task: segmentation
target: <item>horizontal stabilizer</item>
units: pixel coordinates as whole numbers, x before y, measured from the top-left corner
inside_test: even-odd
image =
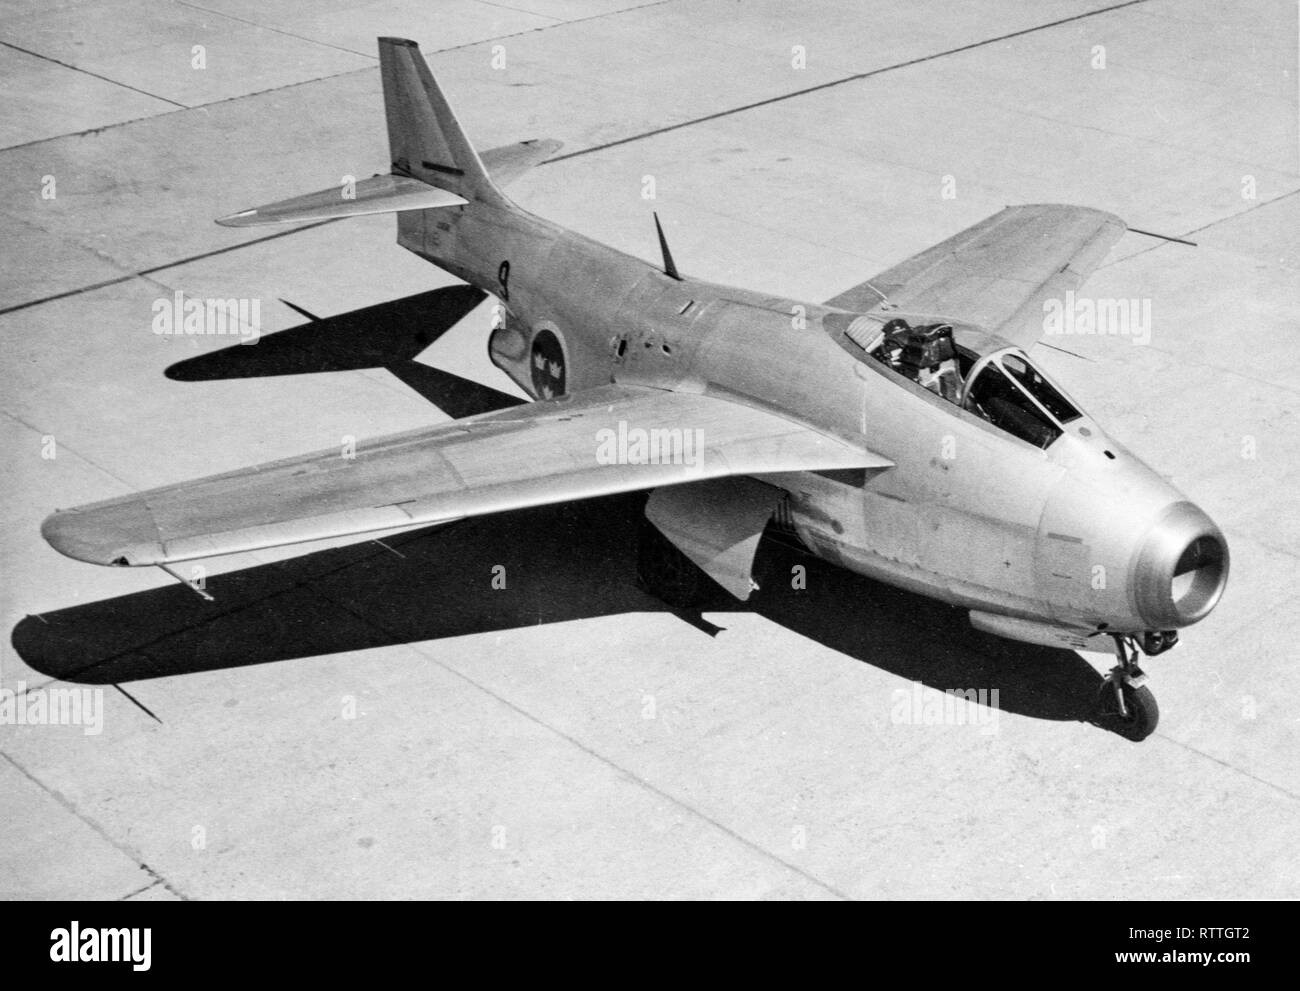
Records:
[[[247,227],[323,220],[357,216],[465,205],[467,201],[455,193],[429,185],[417,179],[395,175],[378,175],[347,186],[342,185],[249,209],[218,219],[217,224],[229,227]]]
[[[526,172],[547,160],[563,147],[563,142],[552,139],[531,139],[514,144],[490,149],[481,153],[480,157],[483,165],[488,171],[493,183],[500,187],[508,185]]]

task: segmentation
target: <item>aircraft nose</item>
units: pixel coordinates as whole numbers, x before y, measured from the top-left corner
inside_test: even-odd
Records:
[[[1132,569],[1135,604],[1138,614],[1151,629],[1174,629],[1193,624],[1206,616],[1216,605],[1226,585],[1229,568],[1229,550],[1224,536],[1208,515],[1190,502],[1183,501],[1171,504],[1146,534],[1134,555]]]

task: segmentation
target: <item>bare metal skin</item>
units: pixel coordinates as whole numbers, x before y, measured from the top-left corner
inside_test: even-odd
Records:
[[[394,174],[359,183],[356,197],[341,203],[327,191],[241,212],[221,221],[233,227],[395,211],[399,245],[501,300],[503,317],[487,342],[490,356],[537,404],[365,444],[357,451],[366,473],[339,467],[333,450],[54,514],[43,525],[48,540],[64,554],[101,564],[156,565],[248,549],[417,524],[631,489],[653,489],[646,514],[673,549],[739,599],[749,596],[754,548],[774,512],[817,555],[855,572],[969,609],[976,627],[1015,639],[1091,650],[1117,648],[1121,663],[1112,676],[1122,714],[1142,684],[1134,644],[1156,654],[1212,610],[1227,583],[1228,551],[1224,536],[1204,512],[1111,437],[1037,370],[1025,353],[1043,332],[1043,301],[1079,286],[1124,229],[1119,219],[1096,210],[1050,205],[1011,208],[820,306],[680,277],[665,245],[663,270],[530,214],[504,196],[500,186],[555,151],[556,142],[529,142],[477,155],[412,42],[381,38],[380,52]],[[594,435],[619,425],[699,432],[707,445],[698,465],[596,464]],[[945,352],[959,355],[946,363],[914,364]],[[927,334],[938,339],[933,353],[919,343]]]
[[[864,443],[897,465],[858,487],[804,472],[773,480],[789,492],[799,534],[814,552],[851,570],[965,607],[1060,624],[1131,632],[1187,626],[1209,614],[1226,576],[1226,542],[1209,517],[1085,416],[1046,451],[1040,450],[877,365],[845,340],[832,308],[664,274],[660,269],[546,221],[498,195],[441,215],[399,213],[398,244],[486,291],[501,293],[500,266],[508,262],[510,333],[499,333],[498,342],[543,328],[554,330],[565,348],[570,392],[616,382],[676,391],[715,392],[794,416],[819,430]],[[1181,552],[1201,537],[1217,541],[1225,550],[1221,577],[1175,602],[1170,589]],[[527,360],[511,363],[503,346],[492,351],[494,362],[537,399]]]

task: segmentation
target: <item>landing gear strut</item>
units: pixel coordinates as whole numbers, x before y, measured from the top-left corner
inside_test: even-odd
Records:
[[[1138,646],[1135,638],[1125,634],[1112,634],[1118,662],[1105,677],[1099,693],[1095,723],[1135,742],[1143,740],[1153,732],[1158,724],[1159,710],[1155,699],[1149,688],[1145,687],[1147,677],[1138,664]],[[1162,642],[1155,654],[1168,648]]]

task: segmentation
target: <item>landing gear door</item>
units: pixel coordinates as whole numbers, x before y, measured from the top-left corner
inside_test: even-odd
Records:
[[[746,477],[729,477],[660,488],[653,491],[646,507],[646,516],[665,536],[710,577],[739,600],[746,601],[757,586],[752,579],[752,567],[760,538],[778,503],[784,494],[782,490]]]

